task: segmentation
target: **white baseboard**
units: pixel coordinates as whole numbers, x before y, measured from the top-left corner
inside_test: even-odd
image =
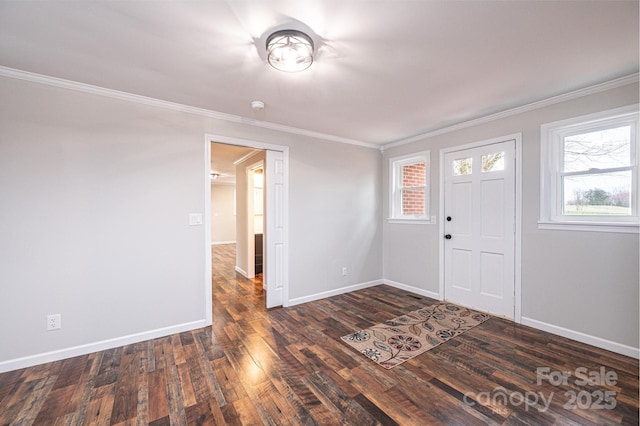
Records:
[[[359,290],[371,287],[378,285],[383,284],[383,280],[375,280],[371,281],[337,289],[319,293],[303,297],[288,300],[285,306],[292,306],[326,298]]]
[[[564,337],[627,356],[640,359],[640,349],[587,334],[529,318],[523,316],[520,322],[524,325],[530,326],[537,329]],[[383,279],[383,284],[421,295],[443,301],[443,297],[438,293],[418,288],[386,279]]]
[[[432,298],[438,300],[443,300],[443,297],[439,293],[426,290],[393,281],[387,279],[383,279],[383,284],[403,290],[424,296]]]
[[[230,244],[234,244],[236,243],[235,239],[234,241],[226,241],[212,242],[211,245],[221,245]]]
[[[640,348],[636,348],[626,345],[601,338],[577,331],[568,329],[558,326],[522,316],[521,324],[529,326],[547,332],[574,340],[617,353],[634,358],[640,359]]]
[[[149,331],[83,345],[0,362],[0,373],[1,373],[100,351],[196,329],[208,326],[206,319],[191,322]],[[522,324],[547,332],[637,359],[640,359],[640,349],[540,321],[522,316]],[[383,284],[442,301],[440,294],[426,290],[384,279],[380,279],[289,300],[285,306],[292,306],[351,292]],[[236,267],[236,270],[241,273],[245,272]]]
[[[235,266],[235,271],[239,273],[245,277],[245,278],[249,278],[248,275],[248,273],[239,267],[237,266]]]
[[[114,348],[130,344],[144,341],[205,327],[209,325],[205,319],[149,331],[129,335],[125,336],[53,351],[10,360],[0,362],[0,373],[6,372],[19,369],[87,354]]]

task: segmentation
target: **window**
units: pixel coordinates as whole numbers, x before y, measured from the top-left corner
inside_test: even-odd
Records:
[[[543,229],[570,229],[615,232],[638,232],[638,194],[638,105],[632,106],[548,124],[541,126],[541,214],[539,227]]]
[[[504,158],[505,156],[505,152],[501,151],[494,153],[490,154],[482,155],[482,172],[485,173],[497,171],[503,171],[505,168]]]
[[[468,158],[457,159],[453,161],[453,172],[454,176],[458,176],[472,174],[473,167],[472,158],[470,157]]]
[[[428,150],[420,153],[399,157],[390,158],[390,222],[400,223],[404,222],[411,223],[429,223],[429,175],[430,167]]]

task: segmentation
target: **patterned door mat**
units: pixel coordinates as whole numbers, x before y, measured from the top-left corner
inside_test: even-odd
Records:
[[[340,337],[342,340],[384,368],[389,369],[404,362],[441,344],[488,320],[492,317],[487,314],[449,303],[439,303],[409,313],[348,335]]]

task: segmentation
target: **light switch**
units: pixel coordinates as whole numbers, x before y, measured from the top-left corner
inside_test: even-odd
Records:
[[[198,213],[190,213],[189,216],[189,225],[191,226],[195,226],[202,225],[202,214]]]

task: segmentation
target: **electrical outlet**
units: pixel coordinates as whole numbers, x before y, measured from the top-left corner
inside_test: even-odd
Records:
[[[55,330],[61,328],[61,314],[55,314],[53,315],[48,315],[47,318],[47,331]]]
[[[347,276],[347,267],[343,267],[342,270],[342,276]]]

